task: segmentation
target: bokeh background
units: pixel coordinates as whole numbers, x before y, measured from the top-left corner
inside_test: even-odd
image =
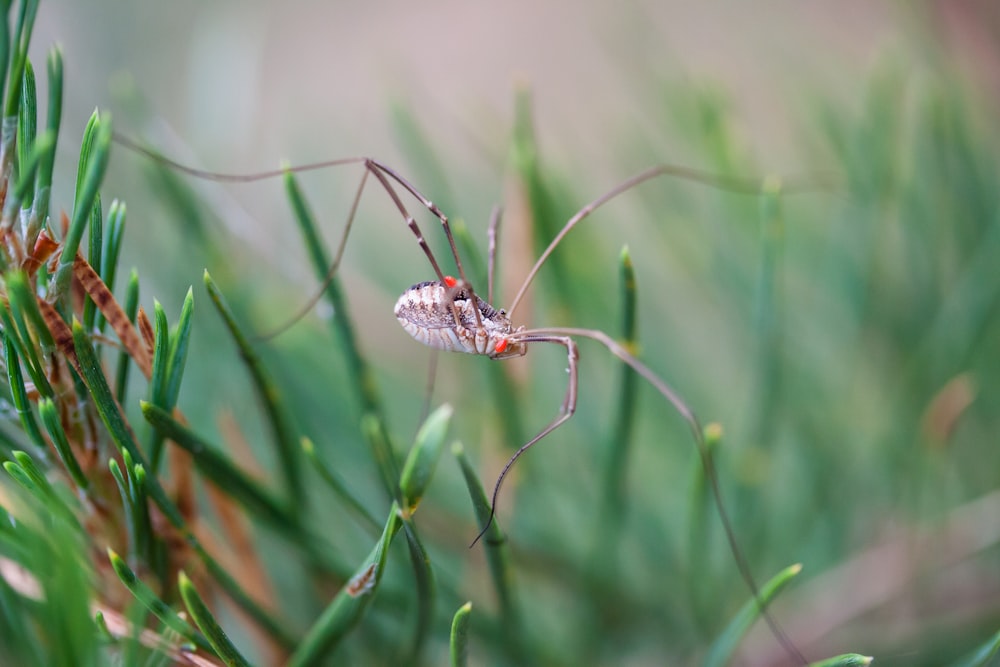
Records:
[[[621,330],[618,252],[627,243],[637,270],[641,357],[684,395],[702,419],[724,425],[718,468],[738,533],[758,581],[797,561],[805,571],[773,608],[792,639],[813,659],[850,651],[876,656],[879,665],[946,665],[1000,628],[1000,452],[998,446],[1000,247],[995,120],[1000,83],[1000,10],[991,2],[546,3],[48,2],[43,3],[34,39],[38,63],[51,42],[63,45],[67,81],[56,202],[70,202],[78,137],[93,107],[112,113],[116,128],[187,164],[223,172],[245,172],[350,155],[374,155],[400,170],[454,219],[466,222],[482,257],[490,207],[505,205],[499,306],[508,301],[542,245],[573,211],[637,170],[662,160],[731,175],[801,177],[833,186],[772,201],[666,178],[626,194],[572,234],[517,315],[525,323]],[[712,513],[699,513],[697,458],[684,425],[647,386],[640,391],[628,463],[626,505],[613,534],[597,527],[617,410],[619,367],[598,345],[582,344],[580,414],[526,456],[502,497],[500,517],[511,541],[527,645],[540,664],[693,664],[747,595]],[[273,479],[274,462],[248,381],[198,283],[205,266],[219,279],[244,323],[261,332],[285,320],[317,287],[278,179],[234,186],[181,178],[201,204],[182,210],[149,160],[116,147],[103,196],[126,198],[130,210],[124,263],[139,266],[146,309],[155,297],[175,314],[189,284],[195,286],[198,317],[181,407],[195,428],[230,449],[236,422],[254,454],[240,459],[264,479]],[[401,332],[390,311],[401,290],[433,275],[398,216],[374,186],[367,193],[341,271],[353,321],[373,366],[400,450],[410,441],[424,407],[428,353]],[[377,516],[389,507],[359,432],[357,389],[344,381],[345,363],[322,318],[314,315],[261,349],[307,435]],[[481,359],[441,357],[432,399],[457,406],[454,435],[466,444],[488,487],[515,443],[506,441],[510,419],[529,432],[550,420],[563,396],[565,357],[556,347],[504,366],[514,393],[498,395]],[[429,664],[441,664],[450,614],[466,598],[475,604],[474,663],[516,662],[496,630],[495,605],[480,550],[464,548],[477,531],[458,470],[447,457],[419,514],[442,589]],[[278,539],[260,531],[277,606],[303,629],[325,603]],[[352,664],[389,664],[408,610],[383,600],[338,655]],[[345,167],[302,178],[329,242],[337,240],[361,171]],[[314,479],[311,518],[347,563],[368,553],[372,539]],[[788,664],[774,638],[761,626],[747,640],[736,664]],[[406,601],[408,566],[400,548],[386,577]],[[254,631],[234,618],[234,635],[254,654]],[[532,190],[525,163],[537,167],[544,197]],[[423,217],[426,235],[444,252],[434,220]],[[517,144],[514,129],[530,127],[534,142]],[[541,198],[554,219],[538,220]]]

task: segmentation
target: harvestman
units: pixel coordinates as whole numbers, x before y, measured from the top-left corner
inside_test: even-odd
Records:
[[[495,211],[489,226],[488,297],[481,300],[466,276],[447,215],[396,171],[376,160],[364,157],[342,158],[252,174],[224,174],[192,168],[166,158],[118,134],[116,142],[191,176],[223,182],[252,182],[293,172],[298,173],[349,164],[362,164],[365,170],[351,206],[350,214],[325,282],[331,281],[338,269],[368,175],[376,177],[396,206],[434,270],[436,280],[417,283],[402,293],[395,306],[395,315],[405,330],[416,340],[438,350],[473,354],[500,360],[526,355],[529,343],[552,343],[566,348],[569,378],[564,400],[556,417],[509,458],[496,480],[491,500],[489,520],[472,542],[473,546],[486,532],[494,518],[497,499],[504,480],[519,456],[570,418],[576,410],[579,356],[575,337],[596,340],[653,386],[677,411],[689,427],[697,447],[734,560],[773,634],[791,656],[805,665],[807,661],[767,611],[725,508],[713,461],[706,448],[701,425],[693,411],[668,384],[603,331],[565,327],[515,328],[510,319],[543,264],[563,239],[580,222],[608,201],[648,180],[665,175],[678,177],[741,193],[760,194],[760,182],[719,176],[698,170],[667,164],[656,165],[632,176],[583,207],[570,218],[534,264],[507,310],[492,307],[496,228],[500,215]],[[392,183],[408,192],[441,223],[459,278],[445,274]],[[810,189],[814,186],[806,183],[783,187],[785,193]],[[321,289],[302,311],[310,310],[322,295]]]

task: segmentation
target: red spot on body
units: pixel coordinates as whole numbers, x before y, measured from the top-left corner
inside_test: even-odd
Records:
[[[445,276],[444,281],[445,286],[451,288],[455,287],[458,283],[457,279],[451,276]]]
[[[508,345],[507,339],[502,339],[496,344],[495,349],[496,353],[500,353],[504,352]]]

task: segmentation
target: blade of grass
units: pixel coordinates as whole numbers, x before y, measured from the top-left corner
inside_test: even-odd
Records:
[[[373,374],[367,361],[360,350],[343,293],[338,278],[326,279],[331,263],[322,243],[314,217],[293,174],[286,173],[284,181],[288,198],[303,237],[306,248],[316,273],[326,285],[325,294],[336,315],[330,320],[334,335],[340,342],[347,359],[352,378],[352,386],[356,388],[361,399],[362,415],[370,415],[378,428],[363,430],[390,497],[400,503],[398,484],[400,472]]]
[[[339,643],[360,621],[377,591],[385,569],[389,546],[401,526],[398,504],[393,503],[382,535],[370,554],[361,564],[350,581],[339,592],[313,625],[287,662],[285,667],[309,667],[332,655]]]
[[[38,228],[31,228],[26,236],[28,243],[33,244],[38,232],[47,224],[50,207],[51,188],[55,157],[55,150],[61,122],[63,83],[63,63],[61,51],[57,46],[50,50],[47,60],[47,68],[48,96],[46,130],[41,136],[47,137],[52,142],[49,150],[43,153],[39,164],[36,186],[36,195],[34,201],[33,222]]]
[[[91,149],[85,148],[81,153],[81,161],[80,170],[84,176],[78,182],[73,212],[68,232],[63,244],[60,262],[56,269],[55,284],[55,292],[61,299],[67,299],[75,258],[87,224],[93,213],[95,203],[99,199],[98,191],[108,164],[112,132],[112,128],[110,118],[100,119],[96,111],[92,116],[84,142],[85,147],[92,141]]]
[[[134,433],[125,419],[108,386],[96,354],[79,322],[74,321],[71,333],[52,332],[61,349],[68,334],[73,347],[63,351],[86,383],[101,420],[119,451],[128,451],[134,460],[148,470],[148,463],[136,444]],[[295,646],[294,635],[254,600],[204,548],[187,524],[179,509],[171,500],[155,475],[147,476],[147,489],[150,496],[173,526],[179,530],[185,540],[205,564],[209,572],[218,582],[223,590],[252,618],[279,643],[286,647]],[[49,326],[57,326],[58,320]]]
[[[140,602],[154,615],[169,628],[203,650],[212,651],[213,647],[206,637],[179,616],[176,612],[137,577],[135,573],[116,552],[108,547],[107,552],[109,560],[116,574],[133,596]]]
[[[18,356],[10,336],[6,334],[3,338],[8,379],[11,390],[11,398],[24,430],[39,454],[46,452],[47,445],[35,419],[21,372]]]
[[[981,646],[976,649],[969,655],[952,664],[952,667],[986,667],[1000,652],[1000,630]]]
[[[123,349],[118,358],[115,376],[116,398],[119,404],[124,403],[127,391],[130,362],[130,356],[127,350]],[[139,305],[139,285],[137,272],[133,267],[126,290],[124,312],[127,320],[134,326]]]
[[[39,402],[39,411],[42,421],[52,440],[54,446],[66,470],[77,487],[86,493],[90,486],[90,480],[83,472],[64,431],[55,403],[51,399],[43,398]]]
[[[370,528],[374,530],[376,535],[380,534],[382,526],[363,503],[348,489],[346,483],[338,474],[323,463],[316,453],[314,444],[309,439],[304,437],[302,441],[303,452],[320,476],[337,496],[341,498],[356,515]]]
[[[404,533],[406,537],[415,577],[417,604],[417,617],[408,662],[418,665],[423,646],[430,633],[433,616],[434,600],[436,595],[434,577],[426,551],[423,546],[413,520],[413,516],[436,469],[448,432],[454,410],[446,404],[441,406],[426,419],[419,430],[403,468],[399,485],[405,504],[401,512]]]
[[[704,667],[722,667],[728,664],[739,643],[752,625],[761,616],[761,609],[756,599],[752,599],[745,603],[718,637],[710,648],[703,662]],[[765,606],[770,604],[777,595],[796,576],[800,573],[802,568],[799,563],[785,568],[762,586],[759,591],[759,602]]]
[[[467,602],[456,611],[453,619],[451,629],[449,646],[450,659],[452,667],[465,667],[468,663],[468,632],[469,620],[472,608],[471,602]]]
[[[114,290],[121,248],[122,239],[124,234],[126,218],[126,207],[124,202],[115,199],[111,202],[108,215],[108,232],[105,236],[106,241],[99,273],[103,282],[113,294]],[[96,326],[97,330],[103,333],[107,320],[103,313],[100,313]]]
[[[302,539],[302,528],[298,516],[238,468],[214,446],[207,443],[192,431],[173,419],[167,411],[143,400],[140,404],[144,418],[164,437],[172,441],[191,454],[194,462],[199,471],[221,490],[235,499],[251,514],[282,532]]]
[[[281,467],[285,491],[296,506],[304,502],[304,486],[301,480],[301,462],[298,455],[297,436],[290,416],[281,399],[281,395],[259,357],[238,325],[232,312],[207,270],[204,273],[204,282],[212,303],[223,320],[250,375],[258,397],[264,407]]]
[[[203,601],[201,597],[191,581],[182,570],[178,576],[178,585],[181,596],[193,620],[210,643],[215,653],[230,667],[249,667],[249,663],[232,643]]]
[[[872,657],[855,654],[844,654],[821,661],[810,663],[809,667],[868,667],[873,661]]]
[[[509,549],[495,517],[480,543],[484,545],[485,555],[500,608],[500,619],[502,628],[506,638],[505,645],[516,663],[523,664],[524,653],[521,614],[516,601],[513,572],[510,562]],[[475,471],[465,455],[463,447],[457,442],[451,449],[459,464],[469,492],[478,525],[483,525],[489,520],[491,512],[487,496]]]

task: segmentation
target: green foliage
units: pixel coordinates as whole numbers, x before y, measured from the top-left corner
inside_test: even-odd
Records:
[[[182,214],[184,253],[205,253],[204,293],[190,288],[176,311],[151,295],[152,323],[141,309],[137,269],[116,298],[127,209],[103,181],[115,136],[108,115],[95,111],[83,133],[66,231],[49,213],[63,91],[62,54],[51,51],[42,87],[27,54],[38,2],[26,0],[15,9],[5,1],[0,43],[4,118],[0,135],[0,284],[6,417],[0,432],[0,665],[220,664],[726,664],[791,660],[760,607],[814,665],[868,665],[872,655],[906,655],[909,664],[987,665],[997,654],[1000,610],[969,595],[943,594],[945,575],[961,562],[966,580],[995,592],[1000,354],[1000,194],[995,185],[1000,159],[990,110],[942,67],[917,74],[888,66],[874,76],[858,111],[817,94],[802,145],[813,146],[825,177],[756,177],[723,94],[691,89],[664,116],[664,131],[680,129],[721,177],[704,179],[681,167],[619,194],[570,233],[540,271],[515,324],[601,329],[615,342],[582,335],[577,414],[519,460],[481,541],[467,548],[493,515],[487,490],[506,457],[555,415],[566,392],[565,355],[557,346],[530,346],[529,363],[442,358],[436,398],[426,399],[422,349],[400,331],[378,329],[396,296],[378,288],[405,274],[412,284],[431,272],[417,253],[398,259],[388,238],[409,235],[402,221],[376,221],[353,201],[343,207],[358,236],[381,240],[379,257],[351,259],[371,276],[367,287],[329,267],[354,256],[351,243],[329,253],[304,189],[290,170],[283,178],[291,212],[333,315],[328,338],[307,319],[276,340],[258,336],[308,296],[276,286],[262,295],[246,285],[254,273],[277,277],[277,267],[240,261],[241,246],[212,227],[213,215],[175,174],[158,176],[165,208]],[[589,185],[592,173],[549,165],[537,142],[528,92],[520,91],[508,164],[521,199],[524,246],[541,253],[580,206],[611,190]],[[392,124],[413,165],[405,177],[457,219],[458,194],[474,190],[455,160],[440,154],[405,105],[395,105]],[[485,295],[481,223],[453,224],[471,281]],[[398,186],[435,252],[448,253],[440,222]],[[600,170],[627,176],[639,162],[656,163],[659,138],[644,136],[635,155]],[[715,507],[715,491],[725,499],[744,561],[735,563]],[[141,262],[171,265],[184,285],[195,281],[169,247]],[[685,399],[650,390],[646,368]],[[39,127],[37,91],[47,89],[45,128]],[[370,182],[365,199],[386,199],[384,190]],[[686,406],[711,420],[703,433]],[[740,568],[761,579],[748,587]],[[206,295],[214,308],[193,308]]]

